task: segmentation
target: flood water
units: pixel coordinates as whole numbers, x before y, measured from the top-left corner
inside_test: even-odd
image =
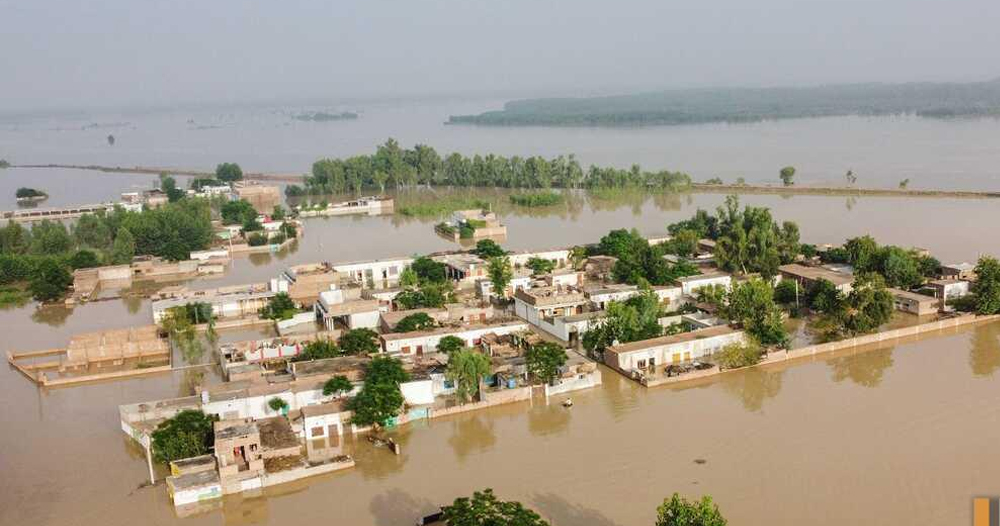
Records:
[[[970,523],[971,497],[998,493],[1000,421],[1000,323],[904,342],[888,348],[731,373],[686,388],[646,390],[606,369],[602,387],[574,394],[572,409],[539,400],[407,426],[394,432],[404,451],[399,458],[361,444],[351,448],[359,462],[355,469],[272,489],[262,498],[226,498],[217,510],[178,519],[163,486],[137,489],[147,478],[144,453],[119,430],[117,405],[188,394],[195,383],[214,380],[211,372],[190,371],[72,388],[40,390],[11,368],[0,368],[0,524],[79,525],[158,524],[412,524],[416,517],[475,489],[492,486],[501,497],[522,500],[559,526],[652,524],[657,503],[675,491],[691,496],[711,493],[732,524],[900,524],[929,525]],[[418,140],[446,150],[549,155],[574,151],[583,161],[689,170],[696,178],[744,176],[750,181],[773,179],[778,165],[799,164],[801,177],[835,181],[850,166],[862,184],[891,186],[906,173],[913,187],[999,189],[998,121],[930,121],[919,119],[818,119],[734,126],[720,125],[633,130],[481,129],[440,126],[447,114],[482,111],[482,103],[367,106],[358,122],[289,123],[283,114],[260,110],[174,112],[146,115],[50,117],[1,122],[0,155],[13,161],[210,168],[221,161],[238,161],[250,170],[304,172],[317,156],[366,152],[389,134],[408,144]],[[883,242],[928,248],[943,261],[972,261],[981,253],[999,254],[1000,207],[994,200],[744,196],[746,204],[771,207],[776,217],[798,222],[805,242],[837,242],[868,232]],[[636,228],[649,236],[663,233],[667,224],[722,202],[722,195],[576,196],[566,205],[544,210],[498,208],[508,228],[507,249],[534,249],[593,242],[612,228]],[[265,280],[290,264],[325,260],[333,262],[422,253],[456,247],[433,233],[435,219],[389,216],[310,219],[299,245],[285,253],[236,260],[224,278],[191,283],[197,287]],[[114,300],[69,309],[25,307],[0,310],[5,351],[63,346],[74,333],[151,323],[148,301]],[[76,171],[11,169],[0,173],[0,208],[12,208],[14,188],[33,185],[53,195],[45,206],[111,199],[124,190],[152,185],[153,177]],[[506,194],[489,191],[482,194],[503,203]],[[89,122],[127,124],[81,129]],[[110,150],[104,139],[109,132],[119,139]]]

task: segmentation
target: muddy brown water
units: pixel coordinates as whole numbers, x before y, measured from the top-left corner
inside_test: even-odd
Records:
[[[711,493],[733,524],[968,524],[971,496],[1000,493],[999,411],[1000,323],[901,343],[886,349],[732,373],[685,388],[644,389],[608,370],[601,388],[572,394],[572,409],[538,400],[409,426],[392,432],[403,447],[402,457],[349,441],[342,447],[357,456],[358,468],[269,490],[262,498],[226,498],[217,508],[182,520],[187,524],[411,524],[416,517],[477,488],[493,487],[501,496],[524,501],[558,525],[594,524],[598,526],[652,524],[657,503],[675,491],[691,496]],[[9,367],[0,372],[0,524],[104,525],[179,522],[164,487],[136,489],[147,479],[144,455],[119,429],[117,405],[187,394],[194,382],[215,381],[213,373],[192,371],[64,389],[40,390]],[[798,221],[807,242],[833,242],[868,231],[881,240],[929,248],[944,261],[972,260],[981,252],[995,252],[996,202],[960,200],[751,196],[744,202],[771,207],[777,217]],[[312,219],[297,250],[267,260],[240,260],[219,284],[263,280],[293,262],[350,260],[433,251],[455,246],[433,235],[432,220],[408,220],[398,217]],[[722,196],[682,195],[583,206],[578,211],[505,211],[510,249],[542,248],[594,241],[613,227],[635,227],[650,236],[662,232],[668,222],[689,216],[696,207],[715,208]],[[74,333],[150,323],[148,301],[115,300],[66,309],[35,310],[35,306],[0,311],[4,350],[38,349],[63,345]]]

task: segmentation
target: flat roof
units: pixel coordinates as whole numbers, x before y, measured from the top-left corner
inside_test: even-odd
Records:
[[[504,327],[509,327],[519,325],[527,325],[526,321],[511,321],[497,324],[479,324],[460,327],[449,327],[451,326],[440,327],[427,331],[417,331],[398,333],[390,333],[382,334],[381,337],[384,341],[391,341],[411,339],[441,334],[447,335],[452,334],[459,334],[473,331],[486,329],[486,330]]]
[[[813,281],[823,279],[829,281],[835,285],[841,285],[853,283],[853,276],[837,272],[821,267],[811,267],[793,263],[794,264],[783,265],[779,267],[779,271]]]
[[[715,271],[717,272],[712,272],[678,278],[676,281],[681,282],[690,282],[703,280],[708,279],[712,279],[724,277],[730,277],[732,276],[728,273],[720,271]]]
[[[927,302],[939,302],[941,299],[930,296],[894,288],[889,288],[890,293],[894,296],[908,299],[922,303]]]
[[[968,280],[955,279],[935,279],[937,280],[932,280],[927,283],[934,285],[938,285],[945,286],[955,284],[964,283],[968,283]]]
[[[720,336],[741,332],[726,325],[721,325],[708,328],[672,335],[664,336],[622,344],[608,348],[605,352],[620,354],[644,350],[653,347],[667,345]]]
[[[528,289],[517,289],[515,296],[528,303],[535,305],[553,305],[563,303],[569,303],[582,302],[586,301],[584,294],[581,290],[569,287],[546,286],[544,287],[535,287]]]
[[[216,485],[220,483],[218,471],[213,470],[202,471],[175,476],[167,478],[168,483],[176,490],[184,490],[207,486]]]
[[[963,271],[969,271],[975,269],[975,265],[967,262],[961,262],[963,263],[943,264],[942,267],[952,269]]]
[[[587,320],[606,316],[607,312],[603,310],[596,311],[592,311],[586,312],[579,314],[568,315],[563,317],[565,322],[574,322]]]
[[[331,414],[337,414],[346,411],[346,402],[340,399],[325,403],[305,406],[300,409],[301,413],[305,417],[321,416]]]
[[[380,304],[378,300],[352,300],[337,304],[323,305],[327,316],[339,316],[365,312],[370,312],[379,310]]]

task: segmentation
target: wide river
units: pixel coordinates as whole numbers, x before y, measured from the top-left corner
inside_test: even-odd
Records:
[[[259,499],[226,498],[221,509],[179,520],[162,486],[136,489],[147,477],[143,454],[118,428],[117,405],[186,394],[198,377],[191,372],[57,390],[39,390],[10,367],[0,371],[0,524],[109,525],[144,523],[401,525],[477,488],[492,487],[503,497],[525,501],[557,525],[651,525],[658,502],[675,491],[691,496],[711,494],[735,525],[969,524],[972,496],[1000,494],[1000,457],[994,448],[1000,437],[1000,323],[895,344],[882,349],[729,374],[688,388],[646,390],[606,370],[603,387],[575,394],[571,410],[538,400],[411,426],[395,431],[404,448],[399,458],[359,443],[357,469],[280,488]],[[996,121],[838,118],[733,126],[720,125],[628,130],[459,128],[440,125],[450,113],[467,113],[497,106],[494,102],[371,104],[357,122],[300,123],[286,117],[293,109],[228,109],[0,120],[0,156],[15,162],[169,166],[206,169],[221,161],[237,161],[247,169],[303,173],[318,156],[363,153],[388,136],[468,153],[541,154],[576,153],[583,162],[681,169],[701,179],[713,176],[771,182],[779,165],[799,165],[802,183],[837,183],[849,167],[868,185],[889,187],[908,177],[912,187],[1000,189],[1000,124]],[[991,200],[745,196],[744,203],[771,207],[777,217],[798,222],[805,240],[819,244],[869,232],[884,242],[928,248],[944,261],[972,261],[981,253],[998,254],[999,203]],[[611,228],[634,227],[648,235],[661,234],[668,223],[721,203],[722,195],[576,196],[569,205],[539,212],[500,206],[511,249],[543,248],[595,241]],[[433,235],[432,220],[391,216],[308,220],[305,237],[288,253],[237,260],[222,279],[194,283],[198,286],[266,280],[288,264],[321,260],[342,261],[426,252],[455,246]],[[67,309],[39,309],[32,305],[0,311],[4,351],[61,347],[74,333],[150,323],[148,301],[108,301]],[[0,202],[12,209],[14,188],[30,185],[50,192],[49,206],[107,200],[128,188],[152,185],[152,177],[65,170],[11,169],[0,173]],[[482,192],[502,204],[503,192]]]

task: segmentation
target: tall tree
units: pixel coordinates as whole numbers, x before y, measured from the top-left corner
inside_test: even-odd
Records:
[[[496,498],[491,489],[474,492],[471,499],[466,497],[458,498],[450,505],[442,508],[444,522],[449,526],[552,526],[544,520],[535,512],[523,506],[519,501],[502,501]]]
[[[794,184],[794,177],[797,170],[792,166],[786,166],[781,169],[779,174],[782,181],[785,186],[790,186]]]
[[[479,394],[480,389],[479,385],[483,377],[491,373],[491,363],[489,357],[476,350],[468,349],[461,349],[449,354],[447,368],[445,374],[448,380],[455,382],[456,386],[456,394],[462,403],[469,401],[472,397]]]
[[[565,349],[560,345],[548,341],[540,342],[530,346],[525,355],[526,366],[529,372],[544,383],[551,383],[559,374],[558,370],[565,364],[568,358]]]
[[[710,496],[705,496],[699,501],[692,502],[674,493],[670,499],[665,499],[657,510],[657,519],[656,526],[726,526],[727,523]]]
[[[494,293],[499,297],[505,297],[507,288],[513,277],[513,273],[509,258],[504,257],[494,257],[489,260],[488,269],[488,274],[493,287]]]

